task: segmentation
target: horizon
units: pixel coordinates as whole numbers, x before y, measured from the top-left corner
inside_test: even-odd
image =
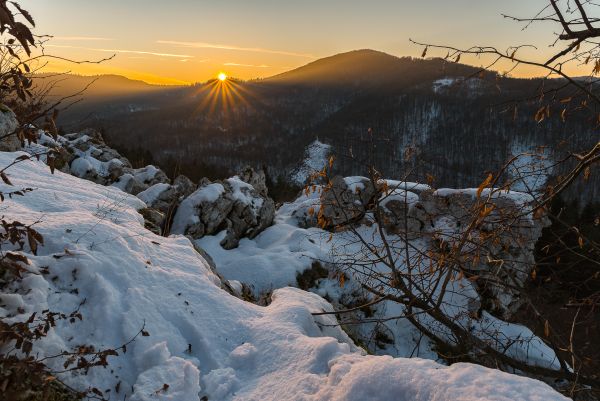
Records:
[[[235,0],[218,4],[201,4],[187,0],[180,0],[168,6],[153,0],[144,2],[137,0],[123,4],[115,0],[106,1],[101,4],[74,3],[68,0],[57,0],[51,3],[26,0],[22,4],[37,17],[36,34],[54,36],[44,45],[47,53],[75,60],[97,61],[114,55],[113,59],[97,64],[74,64],[59,60],[50,60],[42,72],[71,72],[78,75],[118,75],[152,84],[169,85],[186,85],[210,80],[222,72],[230,76],[245,80],[266,78],[295,69],[322,58],[354,50],[371,49],[399,57],[419,57],[424,48],[409,43],[409,38],[432,44],[452,44],[458,46],[493,45],[499,48],[525,43],[537,46],[539,56],[552,53],[551,43],[546,43],[549,31],[547,26],[534,26],[522,31],[523,25],[507,20],[502,13],[523,17],[535,15],[543,1],[523,3],[511,0],[498,4],[489,0],[475,5],[463,0],[450,4],[435,0],[418,3],[377,0],[367,5],[354,1],[331,0],[324,5],[311,0],[299,6],[289,1],[273,4],[266,0],[255,1],[250,4]],[[521,67],[510,73],[516,77],[532,77],[541,75],[540,71],[530,67]],[[464,57],[463,63],[480,67],[486,59]],[[574,67],[569,73],[576,75],[586,75],[590,72],[582,67]],[[68,26],[59,22],[66,15],[70,15],[73,23]],[[142,9],[145,18],[132,19],[127,16],[139,14]],[[511,68],[506,63],[498,66],[498,73]],[[459,19],[466,22],[450,25],[441,23]],[[123,12],[115,15],[115,7]]]

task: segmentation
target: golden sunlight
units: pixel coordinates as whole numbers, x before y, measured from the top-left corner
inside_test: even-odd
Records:
[[[220,72],[217,77],[221,82],[225,81],[228,77],[224,72]]]

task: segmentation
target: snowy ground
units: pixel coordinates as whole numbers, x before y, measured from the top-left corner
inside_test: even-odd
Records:
[[[151,336],[138,338],[122,355],[109,358],[110,367],[92,369],[88,376],[62,375],[65,381],[78,388],[95,386],[102,390],[112,390],[112,399],[197,401],[206,396],[208,400],[343,400],[347,401],[384,400],[565,400],[562,396],[541,382],[469,364],[456,364],[448,367],[426,360],[364,355],[338,327],[325,327],[336,322],[331,316],[312,317],[311,311],[331,310],[331,306],[318,295],[291,288],[274,290],[270,306],[262,307],[242,301],[221,289],[219,280],[185,237],[161,238],[144,229],[142,218],[136,210],[145,206],[141,201],[114,188],[100,186],[59,172],[53,176],[40,161],[22,162],[8,171],[15,187],[35,187],[27,196],[7,200],[1,205],[6,219],[17,219],[25,223],[41,220],[37,227],[46,240],[36,256],[25,250],[32,263],[20,289],[1,294],[0,316],[7,320],[26,320],[32,312],[47,309],[68,314],[81,304],[82,321],[73,324],[61,321],[48,337],[36,345],[33,353],[40,357],[57,353],[82,344],[90,344],[98,348],[119,347],[144,326]],[[296,248],[284,247],[289,253],[317,252],[308,241]],[[0,166],[8,165],[18,154],[0,152]],[[288,266],[283,259],[269,266],[296,272],[298,266]],[[271,283],[275,288],[294,274],[283,275]],[[262,235],[278,237],[284,234],[268,231]],[[273,251],[265,238],[263,251]],[[15,189],[1,185],[0,192]],[[118,382],[121,393],[115,395]],[[168,383],[168,390],[160,391]]]
[[[243,239],[237,249],[225,250],[219,245],[224,233],[196,240],[196,244],[203,249],[214,259],[219,271],[226,279],[240,282],[249,286],[253,291],[255,298],[260,298],[271,291],[290,285],[296,285],[296,275],[310,268],[314,260],[339,266],[350,255],[354,258],[363,257],[362,262],[372,259],[373,255],[363,255],[355,236],[347,231],[332,234],[317,228],[301,229],[297,216],[306,215],[306,209],[319,210],[319,191],[304,194],[294,202],[285,204],[278,210],[274,224],[254,239]],[[472,282],[464,278],[453,281],[444,297],[443,306],[448,316],[474,332],[491,345],[513,357],[529,363],[548,368],[559,369],[559,364],[554,352],[530,330],[523,326],[505,322],[485,312],[481,318],[474,318],[469,312],[471,303],[479,303],[479,297]],[[429,340],[405,319],[400,317],[406,314],[402,306],[392,301],[384,301],[371,308],[374,314],[368,318],[357,316],[370,323],[350,326],[353,337],[359,339],[370,353],[400,357],[420,357],[437,360],[438,356]],[[333,302],[338,309],[345,309],[368,302],[370,295],[362,290],[359,284],[365,277],[361,271],[354,269],[342,287],[337,277],[322,278],[310,290]],[[370,227],[362,226],[357,229],[364,238],[368,238],[377,246],[378,237],[377,229],[375,225]],[[427,186],[412,183],[408,184],[388,180],[395,190],[404,193],[404,188],[415,190],[426,190]],[[421,323],[443,338],[447,335],[436,322],[423,317]],[[493,195],[510,197],[519,203],[524,203],[531,198],[523,193],[511,192]],[[425,253],[426,247],[424,240],[418,238],[411,241],[412,253]],[[442,189],[438,193],[463,193],[475,195],[477,189],[458,190]],[[349,177],[345,179],[351,190],[361,182],[362,177]],[[421,260],[421,271],[428,272],[431,264],[426,260]],[[373,267],[383,273],[389,270],[380,262]],[[390,340],[386,344],[376,340],[379,335],[384,335]],[[443,233],[451,228],[436,225],[436,229]],[[422,282],[423,289],[433,287],[429,282]],[[402,266],[403,253],[399,253],[398,266]],[[400,238],[388,237],[391,242],[399,242]],[[364,274],[370,274],[372,266],[368,265]],[[489,196],[486,188],[482,196]],[[413,192],[407,192],[412,196],[417,197]],[[374,322],[378,319],[386,322]]]

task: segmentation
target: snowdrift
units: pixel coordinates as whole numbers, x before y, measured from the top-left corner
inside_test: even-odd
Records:
[[[270,306],[262,307],[241,300],[221,289],[221,282],[186,237],[180,236],[160,237],[143,228],[143,217],[136,210],[146,207],[142,201],[115,188],[101,186],[60,172],[53,175],[42,162],[26,161],[7,171],[15,187],[34,187],[26,196],[6,200],[2,205],[5,218],[30,223],[41,220],[35,227],[46,239],[37,256],[24,249],[32,262],[20,288],[0,295],[0,315],[3,319],[25,321],[33,312],[47,309],[68,314],[80,305],[83,321],[74,323],[61,321],[48,337],[35,345],[34,354],[41,358],[88,343],[99,349],[118,346],[128,341],[144,325],[150,336],[137,338],[120,356],[109,357],[110,367],[92,369],[87,376],[66,374],[61,377],[69,384],[80,389],[94,386],[111,394],[113,399],[194,401],[199,400],[357,400],[566,400],[544,383],[469,364],[457,364],[447,367],[431,361],[365,355],[335,324],[335,319],[329,315],[313,317],[310,312],[332,311],[331,305],[318,295],[291,288],[274,290]],[[0,166],[7,166],[19,153],[0,153]],[[0,191],[15,190],[2,184]],[[168,391],[159,391],[168,383]]]

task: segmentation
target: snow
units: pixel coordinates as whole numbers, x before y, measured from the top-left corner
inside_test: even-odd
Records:
[[[313,229],[313,235],[307,235],[307,231],[284,222],[278,222],[253,240],[242,238],[238,247],[233,253],[224,249],[220,244],[225,235],[225,231],[215,236],[206,236],[196,241],[197,245],[208,253],[213,259],[218,260],[218,270],[226,279],[239,281],[250,285],[256,297],[275,289],[287,286],[296,286],[296,275],[309,268],[314,260],[322,259],[328,257],[320,245],[321,239],[321,232]]]
[[[124,164],[118,159],[114,159],[104,162],[97,159],[93,156],[102,152],[90,142],[90,146],[85,151],[75,148],[73,148],[77,158],[71,163],[70,170],[72,174],[78,177],[84,177],[90,173],[94,173],[101,177],[108,177],[110,173],[110,168],[114,166],[121,166]],[[76,144],[90,141],[90,138],[86,135],[84,135],[71,142],[72,144]],[[59,141],[64,143],[68,141],[64,137],[59,137]],[[54,144],[46,140],[44,142],[48,145],[52,145]],[[40,143],[38,147],[42,146]]]
[[[124,192],[131,180],[135,179],[135,178],[132,174],[126,173],[125,173],[116,181],[112,184],[112,186],[121,190]]]
[[[143,168],[134,170],[134,174],[136,178],[140,181],[144,183],[150,182],[160,171],[159,169],[152,165],[149,165]]]
[[[277,212],[274,225],[268,228],[252,240],[243,238],[238,249],[224,250],[219,244],[225,233],[205,237],[195,242],[214,259],[219,271],[226,279],[241,282],[251,287],[257,298],[283,286],[295,284],[297,274],[310,268],[313,261],[337,265],[346,263],[347,255],[352,255],[352,261],[365,264],[365,276],[370,274],[372,255],[365,255],[353,235],[348,232],[329,233],[318,228],[305,229],[298,226],[297,214],[306,216],[308,208],[319,209],[319,186],[315,191],[305,192],[294,202],[283,205]],[[482,319],[473,319],[469,313],[471,305],[479,302],[479,297],[472,283],[464,278],[452,282],[444,296],[443,306],[446,314],[464,327],[468,327],[493,346],[519,359],[539,366],[556,369],[560,366],[553,351],[524,326],[508,323],[486,314]],[[438,359],[434,348],[406,319],[392,318],[405,314],[404,307],[391,301],[385,301],[374,307],[374,316],[388,321],[383,323],[363,324],[353,329],[358,337],[370,342],[377,328],[383,326],[393,339],[393,343],[382,348],[367,342],[370,352],[400,357],[419,356]],[[357,268],[342,289],[335,278],[321,279],[311,291],[325,297],[344,309],[344,305],[355,302],[361,291],[359,283],[362,273]],[[416,239],[410,242],[411,259],[421,260],[414,268],[427,273],[430,267],[429,260],[414,256],[427,253],[427,243],[422,239]],[[449,218],[440,218],[432,229],[442,237],[455,238],[456,221]],[[506,197],[525,204],[531,199],[528,195],[515,192],[497,191],[483,190],[482,196]],[[382,203],[386,203],[395,198],[410,205],[418,199],[417,194],[396,188]],[[364,225],[357,228],[362,237],[371,239],[374,245],[378,247],[377,227]],[[436,191],[442,196],[460,194],[475,197],[477,189],[454,190],[449,188]],[[452,336],[440,329],[432,319],[423,318],[422,324],[452,342]],[[364,177],[348,177],[345,182],[359,189]],[[422,288],[430,288],[437,277],[424,274]],[[396,182],[397,187],[410,187],[415,188],[417,184]],[[387,267],[378,262],[373,268],[386,273]],[[399,254],[398,266],[404,266],[404,255]],[[400,247],[398,238],[388,238]],[[430,188],[421,185],[420,189]]]
[[[364,190],[365,188],[365,183],[370,181],[369,180],[369,179],[365,177],[357,176],[354,176],[350,177],[345,177],[344,179],[345,183],[348,187],[349,191],[353,193],[358,193]]]
[[[390,190],[395,189],[400,189],[417,193],[433,189],[429,185],[420,183],[400,181],[396,180],[387,179],[383,179],[377,182],[381,184],[385,182]]]
[[[255,197],[250,195],[250,191],[254,191],[253,186],[241,180],[237,175],[226,180],[231,188],[232,192],[232,198],[245,204],[250,206],[256,211],[260,210],[263,204],[263,199],[259,197]]]
[[[343,355],[334,366],[330,374],[330,387],[321,390],[317,399],[335,401],[354,401],[373,400],[376,393],[381,399],[403,401],[430,401],[453,400],[459,401],[476,400],[496,400],[500,401],[523,400],[534,400],[543,401],[557,396],[546,392],[537,394],[538,390],[531,387],[528,379],[519,377],[516,381],[513,376],[491,377],[489,370],[479,366],[460,363],[447,367],[442,367],[434,362],[420,359],[393,359],[389,357],[369,357],[357,358]],[[500,391],[494,392],[494,387]]]
[[[483,199],[489,197],[492,199],[509,199],[515,202],[516,205],[523,207],[530,206],[535,200],[533,196],[529,194],[521,192],[501,189],[497,188],[484,188],[480,195]],[[478,188],[458,189],[442,188],[435,191],[434,195],[445,197],[456,195],[462,195],[460,194],[471,196],[474,200],[477,196]]]
[[[379,204],[382,208],[387,209],[387,203],[394,201],[398,201],[402,203],[406,203],[409,207],[415,204],[419,201],[419,196],[412,192],[401,189],[396,188],[383,195],[382,196],[379,202]]]
[[[214,202],[225,193],[225,189],[222,184],[217,183],[213,183],[200,188],[183,200],[179,206],[172,225],[171,232],[183,234],[188,226],[197,223],[197,207],[203,203],[210,203]]]
[[[293,288],[281,288],[274,291],[269,306],[261,307],[236,298],[220,288],[220,280],[184,236],[160,237],[143,228],[143,219],[136,211],[146,206],[142,201],[113,187],[105,187],[58,172],[53,176],[42,162],[26,161],[7,171],[15,187],[35,187],[36,191],[3,202],[5,217],[28,223],[41,219],[36,227],[46,240],[36,256],[25,250],[31,261],[29,269],[36,274],[25,275],[20,290],[1,295],[0,316],[7,321],[24,321],[35,311],[49,310],[68,313],[80,306],[83,320],[73,323],[60,320],[47,338],[35,343],[34,354],[41,358],[87,343],[99,349],[118,347],[127,341],[144,326],[151,335],[138,338],[117,356],[109,358],[109,368],[93,368],[88,375],[60,374],[63,380],[79,390],[94,386],[104,390],[120,385],[119,399],[140,401],[161,400],[200,401],[204,396],[211,400],[317,401],[460,400],[567,400],[544,383],[469,364],[457,364],[447,367],[431,361],[365,355],[336,324],[333,315],[312,316],[311,312],[332,311],[332,306],[318,295]],[[218,197],[223,189],[207,187],[193,195],[196,199]],[[17,157],[17,153],[0,153],[0,166],[6,166]],[[288,238],[290,251],[299,238],[292,236]],[[54,368],[61,369],[63,361],[53,360]],[[271,241],[283,233],[269,233]],[[0,190],[6,191],[13,188],[1,185]],[[49,274],[38,274],[43,266]]]
[[[485,81],[479,78],[473,77],[466,78],[464,77],[444,77],[446,78],[439,79],[433,82],[432,87],[433,92],[437,94],[444,93],[448,92],[449,89],[466,89],[469,95],[476,95],[481,93],[481,88],[485,85]]]
[[[306,147],[304,159],[298,168],[294,170],[291,176],[291,180],[298,185],[306,185],[311,175],[323,169],[327,164],[332,151],[331,145],[325,144],[317,139]]]
[[[165,183],[158,183],[143,191],[136,196],[148,205],[151,205],[162,193],[170,188],[170,185]]]
[[[448,77],[446,78],[439,79],[433,82],[433,86],[432,88],[435,93],[439,93],[444,89],[450,87],[456,83],[458,79]]]

